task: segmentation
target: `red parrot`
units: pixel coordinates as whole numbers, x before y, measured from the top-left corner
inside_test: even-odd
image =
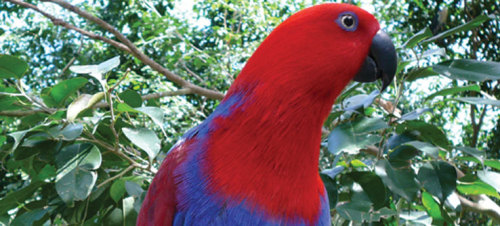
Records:
[[[318,170],[322,126],[336,98],[350,81],[369,82],[381,79],[383,84],[382,89],[388,86],[395,74],[397,59],[394,46],[388,36],[380,30],[378,21],[369,13],[355,6],[346,4],[327,3],[304,9],[288,18],[272,31],[250,58],[218,107],[204,122],[187,132],[168,153],[152,183],[142,205],[138,219],[137,225],[330,225],[330,209],[327,195]]]

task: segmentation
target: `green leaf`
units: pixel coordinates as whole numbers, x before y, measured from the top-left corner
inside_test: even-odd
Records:
[[[144,191],[139,184],[136,183],[132,181],[127,180],[124,185],[127,192],[130,196],[139,197],[144,193]]]
[[[11,149],[11,150],[15,150],[22,140],[27,133],[31,131],[31,129],[26,130],[20,131],[9,133],[8,136],[12,137],[14,139],[14,143]]]
[[[471,85],[459,87],[454,87],[440,90],[428,96],[423,100],[426,101],[433,99],[434,97],[441,96],[445,96],[454,94],[466,91],[471,91],[480,92],[481,90],[479,86],[480,85],[473,84],[475,85]]]
[[[427,143],[428,142],[415,141],[411,141],[404,144],[405,145],[409,145],[423,152],[436,159],[439,157],[439,149],[431,144]]]
[[[421,41],[427,38],[432,36],[432,34],[431,30],[427,27],[426,28],[418,32],[408,39],[402,46],[402,48],[406,48],[408,49],[412,48]]]
[[[481,163],[480,161],[473,157],[469,156],[457,156],[456,159],[458,160],[472,162],[477,163]]]
[[[15,151],[18,146],[24,138],[29,132],[38,131],[43,131],[47,128],[45,127],[51,123],[46,123],[48,124],[44,124],[33,127],[29,129],[20,131],[14,132],[7,134],[9,136],[13,138],[14,139],[14,143],[10,151]]]
[[[490,185],[496,189],[498,193],[499,191],[500,193],[500,173],[497,173],[497,172],[482,170],[484,171],[478,171],[477,174],[479,178],[480,179],[484,182]]]
[[[434,223],[440,224],[435,221],[440,221],[442,222],[444,220],[442,216],[441,211],[439,204],[435,201],[431,194],[427,193],[428,192],[423,192],[422,195],[422,203],[424,207],[425,207],[427,212],[434,220],[433,224]]]
[[[84,74],[88,74],[98,80],[101,85],[103,89],[103,91],[106,91],[107,84],[106,79],[102,76],[106,73],[119,66],[120,62],[120,57],[116,56],[101,63],[97,65],[86,65],[72,66],[71,65],[70,70],[76,73]]]
[[[123,211],[124,221],[126,225],[132,225],[136,224],[137,214],[133,211],[134,209],[134,205],[135,199],[132,197],[127,197],[122,200]]]
[[[455,100],[468,103],[471,104],[487,105],[491,105],[495,106],[500,107],[500,100],[487,99],[478,97],[459,97],[461,98],[457,98],[453,99]]]
[[[334,180],[329,176],[325,174],[321,173],[320,172],[320,176],[323,182],[328,195],[329,203],[329,205],[331,209],[335,208],[336,205],[338,200],[338,193],[337,186]]]
[[[424,164],[419,170],[418,174],[418,178],[423,186],[429,193],[435,196],[443,203],[450,194],[455,190],[456,186],[456,181],[457,177],[456,172],[454,167],[447,163],[443,161],[432,161]]]
[[[390,128],[387,124],[383,119],[379,118],[368,118],[366,117],[353,123],[353,130],[357,133],[365,133],[377,131],[383,129]]]
[[[27,70],[28,69],[28,65],[25,61],[13,56],[8,55],[0,54],[0,78],[4,79],[9,78],[16,78],[18,79],[22,77]]]
[[[429,49],[425,51],[421,54],[420,59],[428,58],[429,57],[438,55],[439,56],[444,57],[448,56],[446,54],[446,49],[444,48],[432,48],[434,49]],[[417,60],[416,58],[413,60]]]
[[[432,219],[426,212],[422,211],[402,211],[399,216],[401,217],[399,218],[409,221],[405,223],[411,223],[407,225],[431,225],[432,221]]]
[[[127,104],[125,103],[119,103],[116,107],[116,109],[120,112],[132,112],[137,113],[140,111],[138,111]]]
[[[70,122],[74,122],[74,121],[81,112],[92,107],[97,103],[103,99],[105,95],[104,92],[99,92],[93,95],[87,94],[83,94],[76,98],[68,107],[66,115],[68,121]]]
[[[103,62],[97,65],[84,65],[72,66],[71,65],[70,70],[76,73],[85,74],[98,73],[102,74],[106,73],[116,67],[119,66],[120,62],[120,56],[116,56]]]
[[[433,71],[431,67],[422,67],[424,68],[420,68],[410,71],[407,75],[405,80],[409,82],[412,82],[418,79],[437,75],[439,74],[434,71]]]
[[[40,96],[45,104],[49,107],[54,107],[58,105],[58,104],[50,94],[51,90],[51,87],[45,87],[47,88],[43,88],[41,92],[41,96]]]
[[[110,189],[110,195],[113,200],[118,203],[124,195],[126,190],[125,187],[125,181],[122,179],[117,179],[112,185]]]
[[[55,139],[61,139],[66,141],[70,141],[74,140],[80,136],[83,131],[83,125],[79,123],[74,124],[70,123],[65,126],[61,125],[58,125],[51,128],[47,131],[48,134]]]
[[[491,61],[480,61],[468,59],[461,59],[457,60],[444,61],[440,63],[433,66],[433,70],[438,73],[453,79],[465,80],[472,81],[483,82],[489,80],[500,80],[500,63]]]
[[[387,208],[383,208],[377,211],[370,211],[370,202],[349,202],[344,204],[336,206],[336,211],[342,218],[353,221],[360,222],[378,222],[382,218],[388,218],[397,214],[397,212],[393,210]]]
[[[432,109],[430,108],[419,108],[411,112],[407,113],[402,116],[401,116],[400,120],[406,121],[407,120],[414,120],[419,118],[421,114],[428,112],[432,112]]]
[[[396,127],[396,131],[399,135],[405,132],[416,131],[420,134],[418,135],[423,138],[423,139],[432,143],[447,150],[450,150],[449,142],[446,136],[442,130],[435,126],[431,124],[426,123],[422,121],[414,120],[410,121],[405,121],[404,123],[400,124]]]
[[[470,30],[479,26],[486,21],[490,19],[490,16],[486,15],[481,15],[477,17],[476,17],[472,20],[464,24],[455,27],[438,34],[428,39],[424,40],[423,44],[424,43],[432,42],[433,41],[444,38],[459,32],[466,31]]]
[[[41,180],[49,179],[55,176],[56,176],[56,168],[54,166],[50,165],[45,165],[44,169],[43,167],[42,169],[38,175],[38,179]]]
[[[484,162],[484,158],[485,152],[480,151],[474,148],[468,147],[454,147],[454,149],[459,150],[467,154],[472,156],[478,160],[482,163]]]
[[[331,126],[333,121],[337,119],[344,114],[344,111],[336,111],[329,114],[329,115],[325,121],[325,126]]]
[[[498,160],[486,160],[485,159],[484,164],[487,166],[491,167],[495,169],[500,170],[500,161]]]
[[[362,216],[369,215],[369,214],[371,203],[367,202],[349,202],[344,204],[336,206],[336,210],[341,217],[348,220],[362,222],[365,217]]]
[[[388,128],[387,123],[381,119],[377,118],[363,118],[353,122],[347,122],[342,124],[338,126],[333,130],[331,132],[328,139],[328,149],[331,153],[336,154],[343,151],[347,153],[354,154],[358,153],[359,149],[360,149],[377,142],[381,139],[379,136],[370,134],[368,133],[382,129]]]
[[[119,98],[125,102],[125,103],[134,108],[140,107],[142,104],[142,98],[136,91],[132,90],[125,90],[125,91],[119,94]]]
[[[34,181],[29,184],[29,185],[13,192],[8,193],[8,194],[1,199],[0,200],[0,213],[6,213],[7,211],[17,207],[19,205],[25,202],[25,200],[29,199],[29,198],[33,197],[34,193],[43,185],[45,184],[45,182],[38,180],[39,181]]]
[[[160,150],[161,146],[161,143],[156,134],[152,131],[146,128],[122,128],[124,135],[134,144],[143,150],[148,154],[150,161],[154,159]]]
[[[58,170],[56,178],[56,190],[59,195],[66,203],[70,203],[87,198],[95,184],[97,177],[97,173],[93,171],[100,167],[102,160],[101,154],[98,148],[94,145],[77,143],[64,147],[56,156],[56,163],[58,167]]]
[[[452,192],[445,201],[445,205],[450,208],[454,211],[460,211],[461,209],[461,203],[457,192]]]
[[[3,89],[2,88],[0,84],[0,92],[9,93],[8,95],[0,95],[0,104],[2,111],[13,110],[22,110],[26,108],[27,106],[31,105],[29,101],[24,97],[18,96],[9,96],[12,94],[17,95],[20,93],[19,92],[11,87],[10,87]]]
[[[345,108],[343,109],[346,111],[354,111],[360,108],[366,108],[372,104],[375,99],[379,94],[379,90],[374,91],[368,95],[364,94],[361,94],[350,97],[345,100],[344,101]]]
[[[457,190],[461,193],[467,195],[478,195],[483,194],[500,199],[500,196],[494,187],[479,180],[476,180],[471,182],[467,181],[463,181],[465,182],[460,181],[457,185]]]
[[[53,140],[49,140],[49,137],[44,133],[39,133],[31,136],[25,139],[21,145],[14,151],[14,157],[17,161],[21,160],[26,159],[34,155],[37,155],[42,158],[42,154],[49,153],[54,153],[57,149],[57,142]]]
[[[0,150],[1,148],[4,144],[7,139],[7,137],[2,135],[0,135]]]
[[[355,159],[351,161],[350,164],[352,167],[356,168],[367,167],[367,165],[361,161],[357,159]]]
[[[398,63],[396,71],[395,75],[396,74],[400,74],[403,69],[404,69],[413,62],[409,60],[408,61],[404,61],[400,59],[399,58]]]
[[[338,103],[342,102],[358,89],[361,85],[361,83],[352,83],[352,84],[345,88],[345,89],[339,96],[336,101]]]
[[[381,179],[377,175],[372,172],[359,172],[355,171],[348,174],[351,178],[363,188],[363,190],[368,196],[370,200],[373,204],[374,209],[377,210],[383,207],[388,204],[389,198],[386,188],[383,183]]]
[[[387,145],[389,149],[394,149],[397,147],[402,145],[407,142],[417,140],[418,138],[417,136],[409,132],[412,132],[410,131],[407,132],[403,131],[403,133],[399,134],[396,133],[391,136],[387,141]]]
[[[164,129],[164,113],[163,109],[162,109],[158,107],[140,107],[135,109],[149,116],[155,124],[159,126],[163,133],[165,134]]]
[[[37,209],[28,211],[20,215],[15,217],[11,224],[13,226],[20,226],[35,225],[35,222],[42,219],[45,215],[49,212],[50,208],[47,208],[43,209]]]
[[[375,172],[382,180],[387,187],[393,192],[399,195],[407,200],[411,202],[415,196],[420,187],[415,178],[414,172],[409,169],[394,169],[388,161],[384,159],[377,161],[375,168]]]
[[[333,179],[335,179],[336,175],[340,174],[345,168],[346,167],[342,165],[346,165],[344,161],[343,161],[339,163],[340,164],[332,168],[321,171],[321,175],[322,174],[326,175]]]
[[[46,103],[46,104],[50,105],[54,104],[56,106],[61,106],[63,105],[65,100],[71,95],[75,93],[79,89],[85,85],[88,81],[88,80],[84,78],[78,77],[79,78],[74,78],[62,81],[42,93],[42,97]]]
[[[403,145],[396,147],[393,151],[389,153],[389,161],[393,164],[396,162],[400,162],[404,165],[408,165],[410,160],[416,156],[420,154],[420,153],[417,149],[410,145]]]

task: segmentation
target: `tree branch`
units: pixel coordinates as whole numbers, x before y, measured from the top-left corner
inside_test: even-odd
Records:
[[[489,105],[486,105],[484,106],[477,123],[474,121],[473,127],[472,144],[472,145],[470,146],[475,147],[477,146],[477,142],[479,137],[479,133],[481,129],[484,119],[486,111],[487,111],[487,106]]]
[[[474,201],[472,201],[460,195],[458,195],[458,197],[461,203],[465,210],[468,210],[486,215],[493,218],[496,223],[500,222],[500,207],[493,201],[488,197],[485,195],[479,195],[471,196]]]
[[[40,113],[45,113],[50,114],[50,112],[48,112],[42,109],[33,109],[29,110],[24,110],[6,111],[0,111],[0,116],[15,117],[21,117],[35,114]],[[56,109],[50,109],[56,111],[58,110]]]
[[[142,100],[158,99],[162,97],[173,96],[183,95],[192,93],[192,89],[190,88],[183,88],[173,91],[168,91],[156,93],[149,94],[142,96]]]
[[[166,76],[171,81],[183,88],[189,88],[193,94],[197,94],[203,96],[214,99],[221,99],[225,96],[220,92],[204,88],[193,84],[185,80],[162,66],[141,52],[137,47],[114,27],[102,20],[62,0],[41,0],[55,3],[66,9],[67,9],[95,23],[108,31],[117,37],[121,42],[118,42],[82,29],[68,23],[40,9],[35,5],[18,0],[5,0],[17,5],[35,10],[52,21],[55,25],[64,27],[71,30],[74,30],[90,38],[103,41],[121,50],[131,54],[145,64],[149,66],[153,69]]]
[[[119,173],[114,176],[111,177],[107,179],[95,187],[100,188],[104,185],[117,179],[121,177],[131,170],[135,168],[136,166],[132,164],[133,165],[128,166],[126,169]]]
[[[126,46],[130,49],[127,51],[140,60],[145,64],[164,75],[171,81],[183,88],[190,88],[193,93],[204,96],[214,99],[221,99],[225,96],[222,93],[212,90],[197,86],[183,79],[179,76],[170,71],[159,64],[147,56],[143,53],[126,37],[122,34],[115,28],[106,22],[99,18],[94,16],[87,12],[62,0],[41,0],[55,3],[64,8],[71,11],[88,20],[93,22],[106,30],[111,33]],[[16,0],[8,0],[11,1],[18,1]]]
[[[112,45],[124,51],[129,52],[131,51],[128,47],[121,43],[93,33],[77,27],[66,22],[40,9],[36,6],[35,5],[18,0],[5,0],[5,1],[28,8],[32,9],[46,17],[51,20],[51,21],[54,25],[61,26],[68,29],[76,31],[84,35],[93,39],[100,40]]]
[[[74,55],[71,59],[62,70],[59,74],[59,77],[62,77],[67,70],[68,70],[70,66],[72,66],[74,62],[77,58],[77,57],[80,53],[83,47],[83,36],[80,36],[80,44],[78,49],[76,53],[72,54]]]

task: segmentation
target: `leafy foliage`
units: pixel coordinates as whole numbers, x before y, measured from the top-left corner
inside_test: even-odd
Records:
[[[333,221],[337,223],[357,222],[392,224],[492,224],[496,219],[459,199],[467,197],[488,199],[493,208],[499,204],[500,138],[499,98],[500,58],[497,51],[500,47],[497,36],[499,27],[498,1],[489,0],[464,3],[452,0],[449,7],[442,1],[413,0],[374,2],[376,15],[396,41],[400,58],[396,81],[387,94],[378,94],[374,85],[351,84],[340,96],[324,126],[330,135],[324,137],[320,162],[321,177],[329,195]],[[217,105],[218,101],[199,95],[191,95],[180,85],[170,81],[137,58],[120,51],[108,43],[99,41],[55,25],[37,14],[10,3],[2,2],[0,29],[0,156],[0,224],[25,225],[110,224],[133,225],[150,182],[166,153],[182,134],[208,116]],[[220,91],[226,90],[256,47],[277,24],[292,13],[317,2],[275,1],[221,1],[209,0],[193,2],[192,10],[182,11],[180,1],[116,1],[110,2],[94,1],[79,3],[78,7],[94,14],[112,25],[148,56],[192,84]],[[106,33],[99,25],[92,24],[73,14],[55,13],[76,26],[100,34]],[[429,86],[428,92],[417,91],[422,86]],[[23,26],[15,24],[23,20]]]

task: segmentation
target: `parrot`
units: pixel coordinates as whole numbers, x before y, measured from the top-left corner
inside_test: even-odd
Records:
[[[330,225],[330,208],[326,190],[319,173],[319,161],[322,127],[337,97],[350,81],[367,82],[381,81],[382,92],[392,81],[396,71],[397,57],[394,45],[389,36],[380,29],[379,23],[372,14],[354,5],[335,3],[324,3],[300,10],[285,20],[270,33],[250,57],[218,106],[204,121],[184,134],[176,144],[170,149],[153,179],[143,201],[137,220],[138,225]]]

